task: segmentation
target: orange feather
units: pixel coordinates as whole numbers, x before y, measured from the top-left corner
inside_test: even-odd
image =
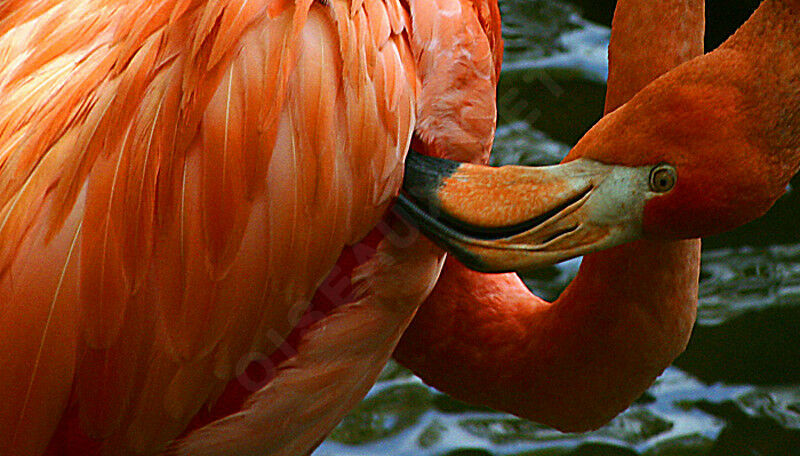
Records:
[[[0,338],[7,367],[0,371],[0,386],[15,397],[0,413],[0,454],[41,454],[68,409],[77,411],[81,430],[111,454],[130,450],[151,453],[164,447],[241,370],[241,360],[253,351],[271,353],[295,325],[344,245],[355,242],[377,223],[400,185],[403,159],[413,130],[417,80],[407,34],[407,15],[397,1],[389,7],[379,0],[354,3],[336,1],[327,6],[310,0],[187,1],[66,0],[4,3],[0,6],[0,193],[0,321],[6,330]],[[397,339],[408,314],[383,328]],[[326,429],[345,411],[336,408],[324,420]],[[435,271],[414,279],[429,284]],[[365,376],[356,389],[369,387]],[[381,357],[391,351],[390,337]],[[18,32],[36,39],[21,41]]]

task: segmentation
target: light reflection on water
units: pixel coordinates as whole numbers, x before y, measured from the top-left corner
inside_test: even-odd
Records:
[[[566,434],[508,415],[458,402],[430,388],[400,366],[391,363],[361,405],[343,421],[331,436],[314,452],[314,456],[438,455],[461,456],[506,455],[632,455],[664,456],[691,455],[731,455],[800,456],[800,230],[795,229],[800,199],[794,191],[761,221],[728,235],[709,240],[703,256],[698,324],[687,352],[657,380],[654,386],[628,410],[595,433]],[[500,119],[493,162],[497,165],[513,163],[542,164],[557,162],[570,148],[564,144],[573,142],[599,117],[607,68],[605,58],[609,29],[587,22],[570,5],[553,1],[506,0],[502,1],[507,51],[500,93]],[[578,270],[578,259],[526,276],[526,283],[542,297],[553,301]],[[549,90],[549,95],[520,100],[520,95]],[[560,104],[559,113],[549,103]]]
[[[512,416],[462,404],[430,388],[399,366],[392,364],[361,405],[314,455],[471,455],[633,454],[662,455],[708,454],[720,455],[735,454],[800,455],[800,388],[795,384],[759,386],[762,368],[779,372],[785,366],[785,377],[797,382],[798,362],[785,359],[774,364],[753,368],[749,378],[732,383],[713,381],[706,383],[678,367],[670,367],[646,394],[624,413],[596,432],[585,434],[563,434]],[[797,315],[800,308],[797,286],[800,281],[800,245],[794,246],[707,252],[704,259],[699,333],[687,352],[690,357],[718,355],[706,352],[715,346],[703,347],[704,331],[718,331],[737,321],[759,321],[765,311],[790,309]],[[796,318],[786,329],[789,333],[772,335],[797,348],[800,337],[800,323]],[[735,355],[748,340],[737,340],[742,336],[734,332],[724,336],[730,343],[727,363],[741,362]],[[737,439],[750,437],[755,448],[767,448],[766,452],[746,452]],[[573,274],[577,266],[571,263],[560,272],[565,276]],[[729,373],[719,369],[714,375],[723,377],[738,371],[734,365]],[[722,306],[717,291],[721,290],[730,306]],[[759,289],[760,299],[751,300],[753,288]],[[733,429],[740,434],[731,436],[725,429]],[[742,452],[729,453],[731,447],[741,448]],[[472,453],[452,453],[468,449]]]

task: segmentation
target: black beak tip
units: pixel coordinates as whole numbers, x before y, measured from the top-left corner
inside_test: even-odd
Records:
[[[469,251],[456,241],[464,241],[464,235],[452,229],[427,213],[406,196],[400,194],[394,208],[395,213],[405,220],[413,225],[440,247],[452,254],[462,263],[470,269],[480,272],[498,272],[488,267],[479,255]]]
[[[442,184],[443,180],[453,175],[462,164],[459,162],[427,156],[410,151],[406,159],[403,186],[405,192],[419,202],[428,203],[436,201],[437,197],[437,191]]]

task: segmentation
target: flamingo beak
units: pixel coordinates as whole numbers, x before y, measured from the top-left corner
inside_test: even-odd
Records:
[[[410,152],[407,159],[403,188],[396,207],[401,214],[430,238],[471,268],[483,272],[526,271],[617,245],[640,238],[644,205],[648,196],[649,167],[629,167],[610,165],[587,159],[579,159],[555,166],[539,167],[508,166],[496,168],[433,158]]]

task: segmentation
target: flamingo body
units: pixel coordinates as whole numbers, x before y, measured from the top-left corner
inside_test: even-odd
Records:
[[[0,8],[0,77],[3,95],[0,122],[0,303],[0,346],[5,356],[0,381],[7,402],[0,413],[0,454],[41,454],[52,439],[51,454],[83,453],[87,441],[104,454],[149,453],[165,448],[204,406],[210,406],[256,354],[275,353],[306,311],[310,300],[346,245],[354,244],[377,225],[400,186],[403,160],[417,123],[431,154],[457,149],[460,159],[486,159],[494,130],[494,92],[499,64],[496,5],[442,0],[435,5],[389,1],[177,1],[72,0],[4,3]],[[352,404],[366,391],[419,303],[438,276],[442,253],[421,239],[404,252],[379,244],[365,260],[352,305],[296,343],[303,354],[282,369],[319,373],[314,387],[352,373],[330,366],[327,375],[310,367],[328,357],[356,357],[360,330],[371,334],[359,342],[373,352],[360,363],[373,365],[329,395],[332,402],[344,394]],[[348,409],[339,404],[290,432],[277,432],[269,445],[282,455],[304,451]],[[277,374],[267,395],[299,408],[280,391],[311,388],[312,378]],[[410,267],[407,281],[371,282],[397,265]],[[443,78],[460,76],[468,83],[462,92],[441,93]],[[354,330],[332,351],[325,349],[323,332],[333,337],[337,330]],[[468,94],[478,102],[442,116]],[[434,37],[455,54],[439,61]],[[295,414],[273,402],[275,417]],[[71,449],[63,433],[83,435]],[[270,450],[250,441],[250,452]],[[280,386],[280,377],[290,377],[292,385]],[[419,109],[421,99],[438,100]]]

